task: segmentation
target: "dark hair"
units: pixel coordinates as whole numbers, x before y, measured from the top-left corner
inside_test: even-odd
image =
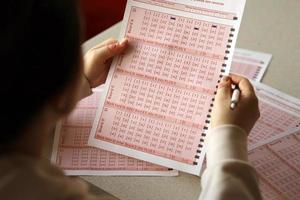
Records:
[[[26,125],[30,120],[52,96],[56,94],[72,80],[79,71],[80,41],[80,27],[77,1],[71,0],[7,0],[1,2],[0,45],[0,54],[1,76],[0,81],[2,105],[1,114],[0,147],[13,142],[19,136]]]

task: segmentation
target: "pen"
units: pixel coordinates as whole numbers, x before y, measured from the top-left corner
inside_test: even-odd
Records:
[[[240,90],[236,84],[235,87],[234,87],[232,95],[231,100],[230,108],[233,110],[236,106],[239,100],[240,92]]]

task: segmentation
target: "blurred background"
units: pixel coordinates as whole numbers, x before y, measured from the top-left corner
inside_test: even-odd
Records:
[[[121,20],[122,20],[127,0],[81,0],[82,11],[84,18],[84,22],[86,27],[86,31],[85,40],[87,40],[92,37],[113,25]]]

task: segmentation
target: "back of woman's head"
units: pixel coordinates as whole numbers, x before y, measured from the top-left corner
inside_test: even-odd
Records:
[[[74,78],[79,69],[80,41],[80,27],[76,0],[6,0],[1,2],[0,27],[0,62],[2,71],[0,81],[2,105],[1,115],[0,148],[12,142],[21,134],[22,130],[30,120],[45,104],[49,99],[65,87],[68,82]]]

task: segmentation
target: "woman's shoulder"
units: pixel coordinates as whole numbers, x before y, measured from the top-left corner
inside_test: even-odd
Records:
[[[74,199],[94,199],[89,195],[87,186],[84,182],[77,178],[66,177],[62,170],[54,166],[47,160],[40,159],[22,155],[8,155],[0,157],[0,196],[7,200],[14,199],[25,199],[46,199],[68,199],[71,197]]]

